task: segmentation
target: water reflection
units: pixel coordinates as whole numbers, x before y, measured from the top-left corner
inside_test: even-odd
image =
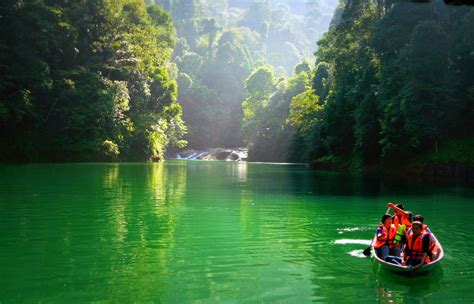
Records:
[[[0,253],[0,302],[163,302],[167,303],[208,302],[326,302],[333,303],[358,302],[421,303],[438,298],[448,302],[472,302],[473,271],[473,248],[467,240],[472,229],[472,219],[467,215],[474,212],[472,200],[453,190],[445,193],[397,196],[414,212],[421,212],[445,248],[444,273],[408,280],[388,273],[374,274],[369,260],[360,256],[373,234],[388,199],[394,196],[382,187],[364,185],[364,181],[325,176],[304,167],[222,162],[168,162],[155,164],[89,164],[32,166],[18,167],[0,176],[0,243],[4,245]]]
[[[229,174],[232,178],[233,183],[234,182],[244,183],[247,181],[247,177],[248,163],[246,162],[238,162],[234,164],[236,165],[229,166],[230,170]]]
[[[377,292],[377,299],[383,303],[427,303],[434,298],[441,289],[441,283],[443,276],[443,272],[442,267],[439,267],[429,274],[418,277],[411,277],[409,278],[388,272],[389,271],[380,270],[375,273],[376,278],[375,283],[375,288]]]
[[[310,299],[314,300],[323,299],[317,291],[319,287],[314,284],[312,268],[315,252],[315,229],[312,212],[304,208],[297,202],[299,198],[295,193],[288,193],[282,198],[279,193],[285,186],[283,182],[286,178],[274,177],[268,179],[264,177],[271,172],[277,172],[282,169],[277,166],[270,167],[259,164],[249,164],[245,166],[241,165],[233,169],[239,173],[238,180],[248,181],[243,186],[238,188],[240,197],[239,217],[240,221],[240,236],[238,242],[232,246],[243,249],[237,253],[241,261],[241,268],[239,275],[247,278],[246,289],[240,293],[252,295],[245,299],[251,302],[258,302],[263,300],[278,301],[304,302]],[[259,290],[269,290],[260,294]]]
[[[284,187],[291,191],[316,195],[358,196],[373,197],[381,195],[391,195],[395,196],[404,195],[428,195],[439,192],[452,192],[457,195],[462,195],[473,198],[474,192],[472,188],[464,187],[451,187],[444,185],[439,185],[427,182],[415,181],[392,177],[381,177],[362,174],[358,173],[338,172],[308,170],[303,166],[290,166],[283,171],[276,173],[281,174],[281,178],[292,182]],[[271,173],[267,176],[275,175],[275,172]]]
[[[103,176],[104,202],[108,209],[106,213],[109,222],[101,229],[100,246],[100,263],[95,263],[91,270],[98,277],[105,275],[106,282],[102,288],[108,288],[109,298],[118,301],[135,301],[157,297],[155,292],[165,289],[166,283],[161,278],[169,276],[173,266],[173,251],[176,244],[176,228],[180,223],[182,211],[181,207],[185,202],[184,198],[186,194],[186,167],[182,165],[167,165],[163,163],[151,164],[125,164],[105,166]],[[90,286],[93,291],[94,286]]]
[[[110,225],[112,234],[115,234],[114,238],[119,246],[121,246],[125,240],[126,236],[128,232],[126,214],[126,209],[131,197],[130,188],[122,186],[122,181],[120,173],[121,167],[119,164],[111,164],[105,166],[103,169],[103,186],[104,192],[103,194],[105,202],[109,208],[107,213],[110,220]]]
[[[120,165],[118,164],[109,164],[105,166],[103,170],[103,187],[106,189],[112,189],[117,187],[117,182],[119,179],[119,171]]]

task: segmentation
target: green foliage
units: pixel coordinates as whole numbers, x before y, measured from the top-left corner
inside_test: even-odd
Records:
[[[421,5],[404,2],[390,4],[381,2],[376,5],[368,1],[348,1],[334,22],[329,32],[318,42],[317,63],[313,78],[312,88],[318,99],[314,99],[308,92],[293,99],[289,119],[299,132],[294,145],[299,150],[307,148],[313,161],[336,159],[341,164],[356,166],[366,166],[378,163],[397,163],[416,154],[431,151],[436,154],[441,143],[452,137],[470,137],[474,134],[461,126],[461,122],[465,124],[473,117],[472,86],[466,79],[473,79],[472,56],[468,56],[466,50],[472,49],[474,16],[471,9],[460,7],[448,7],[441,3]]]
[[[269,22],[271,17],[271,10],[270,6],[268,2],[261,1],[257,1],[253,3],[249,9],[248,9],[239,24],[249,28],[255,31],[261,31],[263,26]]]
[[[297,95],[292,98],[290,106],[289,121],[303,136],[308,136],[312,129],[317,125],[321,118],[321,111],[323,107],[319,103],[319,98],[312,90],[308,90],[304,92]]]
[[[294,72],[296,74],[298,74],[302,72],[309,74],[311,73],[311,68],[308,62],[304,61],[303,62],[299,64],[295,67]]]
[[[312,115],[311,102],[315,102],[317,108],[317,97],[309,90],[310,79],[307,72],[303,71],[287,79],[283,78],[276,81],[273,75],[272,69],[265,65],[254,70],[246,81],[246,99],[242,104],[244,115],[242,130],[242,134],[249,148],[249,159],[263,161],[288,161],[292,158],[290,154],[292,139],[299,134],[295,129],[301,127],[300,123],[307,114]],[[303,129],[297,131],[304,133]]]
[[[449,75],[448,37],[440,25],[432,21],[425,21],[420,23],[414,28],[410,44],[405,49],[402,58],[406,63],[403,69],[405,82],[400,92],[401,100],[401,109],[405,119],[405,129],[409,138],[409,144],[414,148],[426,141],[433,141],[438,139],[442,132],[455,117],[456,104],[450,100]],[[432,49],[426,47],[432,40],[437,42],[436,48]]]
[[[314,91],[319,97],[320,103],[324,103],[329,94],[330,88],[331,88],[330,65],[324,62],[319,62],[314,71],[313,83],[312,87]]]
[[[172,13],[175,19],[180,20],[186,20],[193,19],[199,12],[199,8],[198,1],[194,0],[173,0],[172,3]]]
[[[306,25],[304,19],[291,12],[301,7],[286,0],[286,4],[264,1],[254,1],[238,2],[222,0],[215,1],[207,0],[184,1],[180,0],[154,0],[157,4],[171,11],[178,36],[173,58],[179,71],[176,76],[179,84],[179,103],[183,105],[183,117],[189,127],[188,140],[192,148],[206,148],[210,146],[221,146],[234,147],[243,145],[240,131],[244,113],[241,103],[246,100],[244,83],[252,71],[261,66],[274,65],[274,75],[285,77],[292,72],[296,64],[309,57],[311,53],[312,42],[306,38]],[[321,36],[320,24],[314,23],[311,28],[318,33],[314,36]],[[309,66],[304,64],[297,68],[308,72]],[[314,14],[319,9],[314,6]],[[325,8],[323,3],[321,9]]]
[[[140,0],[101,1],[84,0],[75,2],[51,1],[36,1],[32,2],[10,1],[4,5],[5,9],[1,19],[0,66],[2,73],[0,77],[0,127],[3,139],[0,144],[3,160],[58,161],[116,160],[163,158],[167,144],[180,144],[186,129],[182,123],[180,106],[176,103],[177,93],[176,83],[170,77],[166,69],[175,41],[170,15],[158,6],[147,6]]]
[[[110,157],[113,161],[120,153],[119,146],[115,143],[112,141],[108,140],[104,140],[102,143],[103,146],[105,150],[104,153]]]
[[[423,162],[446,163],[459,163],[468,166],[474,166],[474,141],[473,137],[468,139],[464,139],[448,140],[444,143],[440,143],[438,151],[429,151],[421,154],[417,156],[412,160],[415,164]]]
[[[245,81],[245,90],[247,98],[250,102],[263,102],[268,98],[270,94],[273,90],[275,83],[273,72],[271,68],[267,66],[263,67],[260,67],[253,71],[249,77]]]

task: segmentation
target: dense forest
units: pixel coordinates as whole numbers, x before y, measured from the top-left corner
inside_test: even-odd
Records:
[[[167,145],[184,146],[183,134],[187,131],[181,118],[182,108],[177,102],[177,83],[170,75],[167,68],[176,40],[171,16],[160,6],[147,6],[141,0],[68,1],[64,0],[46,1],[24,1],[6,0],[1,3],[0,23],[0,159],[22,161],[97,161],[162,159]]]
[[[455,162],[461,165],[474,165],[474,55],[474,9],[464,6],[447,6],[441,0],[423,4],[393,1],[358,1],[354,0],[339,8],[330,29],[318,43],[315,68],[309,72],[306,67],[300,66],[286,83],[276,80],[270,69],[259,69],[246,82],[246,100],[242,106],[250,109],[245,117],[247,125],[252,125],[249,156],[254,159],[305,162],[309,161],[317,168],[358,168],[408,166],[422,162]]]
[[[24,1],[6,0],[0,6],[0,159],[20,161],[105,161],[158,160],[163,158],[167,149],[247,146],[250,161],[310,162],[315,168],[383,168],[424,163],[454,163],[461,166],[472,166],[474,162],[474,11],[472,7],[446,5],[440,0],[423,3],[382,0],[315,1],[263,0],[84,0],[78,1],[44,0]]]
[[[0,5],[0,125],[1,131],[0,158],[4,160],[31,161],[62,161],[143,160],[163,158],[166,148],[182,148],[188,141],[191,148],[223,147],[243,146],[241,127],[243,117],[242,102],[245,98],[244,82],[253,70],[261,66],[271,66],[279,77],[285,77],[292,72],[294,66],[306,58],[311,58],[316,42],[328,28],[337,0],[309,1],[144,0],[23,1],[7,0]]]
[[[245,81],[254,70],[263,66],[268,66],[275,70],[275,76],[285,78],[292,73],[295,66],[305,60],[313,60],[313,54],[316,42],[327,30],[337,3],[337,0],[285,1],[273,1],[179,0],[149,0],[150,3],[159,5],[171,12],[178,37],[172,60],[179,87],[179,101],[183,108],[183,118],[189,129],[187,137],[188,147],[196,149],[205,149],[211,147],[238,147],[248,143],[248,136],[241,133],[243,115],[242,102],[245,98]],[[244,134],[251,130],[244,129]]]

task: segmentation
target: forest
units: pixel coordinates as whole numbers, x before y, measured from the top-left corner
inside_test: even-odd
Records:
[[[25,162],[48,161],[156,161],[164,159],[167,152],[185,148],[204,149],[212,147],[248,147],[250,161],[295,162],[311,163],[314,168],[341,169],[376,169],[449,164],[464,168],[474,166],[474,11],[472,7],[447,5],[441,0],[424,3],[384,0],[308,1],[260,0],[237,1],[229,0],[38,0],[24,1],[6,0],[1,3],[0,20],[0,160]]]
[[[285,79],[293,72],[294,67],[306,59],[313,61],[313,54],[316,42],[326,32],[332,17],[332,13],[338,2],[334,0],[289,1],[231,1],[221,0],[211,1],[156,0],[149,2],[167,9],[172,15],[178,38],[172,60],[179,87],[179,100],[183,108],[183,118],[189,128],[187,138],[190,148],[203,149],[211,147],[238,147],[250,144],[248,132],[254,132],[243,122],[246,105],[242,108],[242,104],[245,99],[245,82],[252,72],[261,67],[268,67],[274,70],[275,76]]]
[[[185,146],[183,137],[186,128],[182,119],[182,108],[177,101],[178,87],[167,68],[177,39],[170,15],[162,7],[146,5],[143,1],[7,1],[2,1],[0,24],[0,127],[1,133],[0,158],[4,160],[27,161],[100,161],[162,159],[167,145]]]
[[[444,166],[434,171],[463,171],[474,164],[473,120],[474,116],[474,10],[467,6],[450,6],[441,1],[418,3],[391,1],[348,1],[333,18],[330,29],[318,42],[315,68],[309,71],[298,65],[288,90],[284,91],[280,82],[274,78],[271,70],[261,70],[251,76],[246,83],[247,101],[253,109],[243,119],[254,127],[250,141],[251,157],[311,163],[314,168],[371,169],[381,170],[404,167],[422,171],[429,167]],[[288,148],[285,152],[276,148],[286,144]],[[267,151],[278,151],[278,155],[269,155]],[[261,87],[255,88],[258,78]]]

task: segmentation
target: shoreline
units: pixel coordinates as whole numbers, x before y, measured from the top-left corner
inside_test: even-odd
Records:
[[[338,164],[326,162],[312,162],[308,165],[311,169],[341,172],[354,172],[361,173],[368,176],[386,178],[399,178],[408,181],[425,182],[438,184],[455,185],[474,185],[474,166],[466,165],[454,161],[442,162],[427,161],[420,163],[397,167],[393,166],[383,166],[379,165],[371,167],[355,168],[351,168],[342,164]]]

